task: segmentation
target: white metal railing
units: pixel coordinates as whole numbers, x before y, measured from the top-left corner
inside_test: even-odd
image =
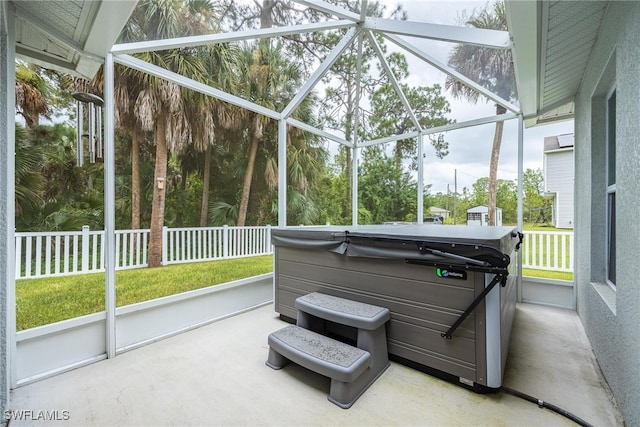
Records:
[[[564,232],[552,231],[547,232],[537,231],[529,231],[525,230],[523,244],[521,249],[523,268],[551,270],[549,271],[573,272],[573,252],[574,244],[573,231]]]
[[[15,232],[15,279],[21,279],[101,272],[105,271],[104,256],[104,230],[91,231],[87,225],[80,231],[56,232]],[[242,227],[217,227],[189,228],[163,228],[163,265],[191,262],[207,261],[248,256],[272,254],[270,226]],[[136,230],[119,230],[115,231],[116,270],[146,267],[148,262],[149,228]]]

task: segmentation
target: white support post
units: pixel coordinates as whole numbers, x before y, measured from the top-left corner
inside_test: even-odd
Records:
[[[281,119],[278,123],[278,227],[282,228],[287,226],[287,192],[286,188],[287,182],[287,158],[286,154],[287,148],[287,123],[285,119]]]
[[[272,253],[271,236],[271,226],[269,223],[266,227],[265,235],[264,248],[263,246],[264,253]]]
[[[517,203],[517,230],[522,233],[523,231],[523,127],[524,123],[522,114],[518,114],[518,173],[517,184],[518,188]],[[517,253],[518,262],[517,275],[517,301],[522,303],[522,258],[523,246]]]
[[[352,225],[357,227],[358,223],[358,161],[359,149],[355,145],[352,149]]]
[[[0,174],[0,186],[3,190],[0,194],[0,262],[5,268],[0,270],[0,324],[2,328],[0,342],[0,410],[8,410],[9,398],[9,390],[17,385],[16,343],[15,258],[15,158],[15,10],[12,2],[1,2],[0,7],[0,93],[4,94],[5,98],[0,109]]]
[[[361,84],[356,84],[355,111],[353,117],[353,131],[352,138],[353,142],[352,155],[352,225],[357,226],[358,224],[358,159],[359,151],[358,147],[359,141],[358,137],[359,117],[359,108],[361,93]],[[356,81],[360,82],[361,80],[363,35],[359,32],[358,37],[358,52],[356,66]]]
[[[89,230],[90,230],[89,226],[82,226],[81,253],[81,271],[86,273],[89,269],[89,261],[90,241]]]
[[[105,298],[106,320],[106,351],[108,359],[116,356],[116,283],[115,274],[117,254],[115,248],[115,159],[114,114],[114,62],[112,53],[108,53],[105,59],[104,70],[104,123],[105,133],[104,176],[105,254],[106,289]]]
[[[417,199],[417,223],[422,225],[424,217],[424,158],[423,135],[419,134],[417,138],[417,156],[418,174],[417,181],[418,179],[417,192],[418,190]]]

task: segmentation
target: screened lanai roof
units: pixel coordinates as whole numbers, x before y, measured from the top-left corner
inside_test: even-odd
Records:
[[[459,44],[470,44],[496,49],[509,49],[513,46],[508,32],[447,25],[407,20],[387,19],[368,15],[367,0],[361,0],[359,14],[321,0],[294,0],[297,7],[313,12],[314,19],[301,19],[299,24],[294,25],[197,35],[170,39],[141,41],[114,45],[107,59],[106,79],[113,79],[113,63],[120,64],[215,98],[278,121],[278,173],[278,198],[279,226],[286,226],[286,140],[287,126],[292,126],[343,145],[354,150],[352,170],[358,170],[358,149],[383,143],[409,139],[418,139],[416,158],[423,158],[422,138],[427,135],[519,117],[520,108],[488,90],[479,84],[455,70],[419,46],[418,40],[433,40]],[[342,30],[340,41],[326,55],[318,59],[313,69],[292,98],[282,109],[275,110],[158,66],[134,56],[139,53],[287,36],[294,36],[312,32]],[[355,105],[361,105],[361,66],[363,46],[367,42],[380,64],[381,74],[393,87],[407,114],[414,126],[414,130],[398,135],[388,135],[371,141],[358,141],[359,109],[354,110],[351,137],[348,141],[344,133],[327,131],[295,119],[292,114],[303,101],[320,83],[343,53],[349,48],[356,52]],[[427,129],[423,129],[393,73],[377,40],[378,37],[422,61],[425,67],[433,67],[478,92],[480,96],[505,108],[506,113]],[[418,161],[417,219],[421,223],[423,216],[423,163]],[[357,224],[358,186],[356,173],[352,177],[352,223]],[[107,91],[113,90],[113,82],[105,82],[105,100],[114,96]]]
[[[109,127],[113,127],[113,117],[108,117],[113,99],[113,64],[118,63],[279,121],[279,139],[284,142],[287,126],[293,126],[355,150],[372,145],[412,138],[419,140],[417,158],[422,158],[422,137],[461,128],[516,118],[520,112],[520,107],[494,94],[437,58],[421,45],[420,41],[427,40],[443,41],[455,44],[469,44],[498,49],[512,49],[512,42],[508,32],[407,20],[387,19],[367,15],[367,0],[360,1],[360,13],[356,13],[321,0],[298,0],[294,2],[298,10],[314,11],[313,19],[300,19],[296,25],[199,35],[172,39],[140,41],[132,43],[111,45],[135,8],[136,1],[119,2],[104,0],[92,1],[68,0],[59,2],[11,0],[10,4],[15,7],[17,22],[16,44],[19,55],[38,63],[91,78],[105,57],[105,138],[109,138]],[[340,42],[325,56],[317,60],[307,78],[287,105],[277,111],[142,60],[134,55],[143,52],[290,36],[320,31],[334,31],[340,29],[344,34]],[[315,90],[340,56],[349,48],[361,53],[364,44],[368,44],[377,57],[382,75],[390,82],[415,127],[413,131],[399,135],[390,135],[371,141],[357,141],[357,131],[350,141],[343,134],[323,130],[293,118],[292,113],[311,92]],[[386,44],[421,60],[425,67],[431,67],[452,77],[473,89],[490,102],[503,106],[507,112],[498,116],[481,117],[470,120],[427,129],[422,128],[398,82],[391,71],[376,37],[382,37]],[[422,218],[423,171],[422,162],[418,162],[418,219]],[[278,197],[281,216],[286,217],[286,193]],[[278,162],[286,166],[286,144],[281,143]],[[278,185],[280,191],[286,191],[286,177],[283,172]],[[353,205],[357,207],[357,181],[353,179]],[[360,104],[360,91],[356,89],[356,105]],[[353,221],[357,223],[357,209],[353,209]],[[357,156],[353,155],[354,169],[357,169]],[[357,112],[354,118],[354,130],[358,125]]]
[[[413,40],[424,39],[472,44],[500,49],[512,48],[509,34],[504,32],[422,22],[404,21],[366,16],[367,0],[361,2],[362,13],[356,13],[320,0],[296,0],[299,9],[309,8],[317,12],[315,21],[292,26],[203,35],[174,39],[149,41],[112,46],[136,5],[138,0],[111,1],[107,0],[68,0],[62,1],[8,0],[16,12],[16,52],[18,56],[40,65],[87,78],[93,77],[102,63],[107,52],[112,51],[116,62],[163,78],[275,119],[286,119],[288,124],[306,130],[348,146],[354,144],[340,136],[313,128],[292,118],[291,113],[318,84],[342,52],[349,46],[360,42],[369,43],[375,51],[384,72],[392,84],[416,127],[415,132],[396,137],[390,136],[382,141],[370,141],[366,145],[409,137],[416,137],[422,129],[392,73],[374,36],[379,33],[389,42],[437,69],[467,84],[488,99],[505,107],[511,113],[502,118],[512,118],[520,111],[518,107],[490,92],[437,59]],[[320,31],[328,31],[340,28],[347,30],[344,38],[314,71],[293,100],[281,111],[273,111],[194,81],[134,58],[131,54],[147,51],[284,36]],[[472,125],[495,121],[496,118],[482,118],[471,122],[430,129],[428,133],[436,133]]]
[[[386,19],[367,15],[367,0],[362,0],[360,13],[356,13],[320,0],[295,0],[299,8],[316,11],[312,23],[308,18],[296,25],[209,34],[161,40],[154,40],[115,45],[112,50],[115,62],[173,82],[183,86],[277,120],[286,120],[288,125],[297,127],[350,147],[356,144],[360,147],[401,139],[414,138],[420,133],[436,133],[494,121],[497,117],[482,118],[466,123],[455,124],[427,130],[422,128],[391,70],[381,47],[375,37],[379,35],[399,49],[422,60],[425,64],[449,75],[477,91],[485,98],[502,106],[509,112],[499,119],[515,118],[520,108],[496,95],[442,62],[414,41],[424,39],[476,45],[498,49],[510,49],[511,43],[508,32],[438,24],[406,20]],[[136,58],[131,54],[176,48],[191,47],[230,42],[237,42],[268,38],[273,38],[340,29],[346,33],[333,50],[319,62],[293,99],[279,112],[219,90]],[[355,46],[362,53],[362,43],[369,45],[375,53],[384,75],[393,86],[397,95],[406,109],[415,126],[415,131],[408,134],[391,136],[375,141],[346,141],[343,136],[316,129],[293,118],[292,113],[305,97],[317,87],[336,61],[347,48]]]

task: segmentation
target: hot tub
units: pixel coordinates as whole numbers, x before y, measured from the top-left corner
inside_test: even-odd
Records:
[[[296,319],[295,299],[312,292],[319,292],[390,308],[391,319],[387,326],[388,350],[391,359],[472,388],[477,391],[489,391],[501,387],[516,301],[516,249],[521,238],[514,228],[504,227],[421,225],[405,225],[306,227],[273,229],[275,309],[286,321]],[[346,340],[352,339],[351,332],[337,325],[328,325],[327,329]]]

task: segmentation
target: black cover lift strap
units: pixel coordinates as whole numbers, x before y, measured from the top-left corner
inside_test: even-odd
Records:
[[[449,328],[447,332],[441,334],[442,337],[446,339],[451,339],[454,332],[462,323],[475,308],[486,296],[495,286],[498,283],[502,282],[503,287],[506,283],[507,274],[498,273],[500,274],[496,274],[492,280],[474,300],[460,316],[453,325]]]

